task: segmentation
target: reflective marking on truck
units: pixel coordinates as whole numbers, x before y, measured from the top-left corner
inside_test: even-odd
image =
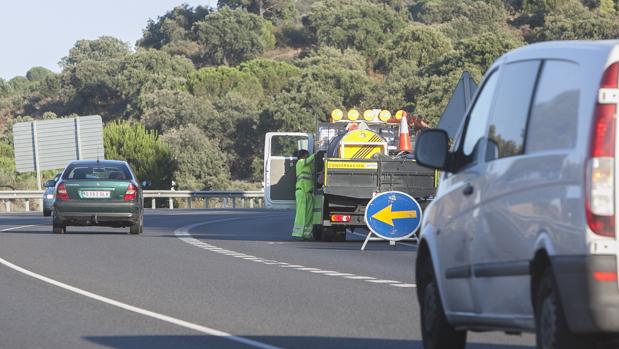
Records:
[[[374,170],[378,168],[378,164],[375,162],[363,162],[343,161],[327,161],[327,168],[332,169],[370,169]]]

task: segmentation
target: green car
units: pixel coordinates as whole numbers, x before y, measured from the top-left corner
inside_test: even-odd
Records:
[[[143,230],[143,196],[141,187],[128,164],[123,161],[104,160],[98,161],[72,161],[64,170],[56,186],[56,194],[52,209],[54,233],[61,234],[66,231],[66,226],[91,226],[130,227],[129,232],[133,234],[141,234]]]

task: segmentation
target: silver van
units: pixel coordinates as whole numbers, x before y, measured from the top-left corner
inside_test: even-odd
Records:
[[[417,161],[422,165],[443,171],[436,197],[424,214],[416,265],[417,294],[420,305],[424,349],[456,349],[465,347],[466,331],[536,332],[537,348],[550,349],[593,348],[597,343],[615,340],[619,337],[619,303],[617,221],[618,194],[615,173],[619,171],[615,155],[618,150],[616,117],[619,100],[619,41],[567,41],[535,44],[512,51],[499,58],[487,72],[453,139],[440,129],[427,130],[418,136],[415,151]]]

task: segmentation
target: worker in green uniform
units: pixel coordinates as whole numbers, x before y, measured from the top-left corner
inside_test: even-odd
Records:
[[[312,233],[313,197],[314,183],[313,179],[314,165],[314,154],[310,155],[307,150],[300,150],[298,153],[298,160],[296,164],[296,188],[295,192],[296,208],[296,213],[292,236],[296,239],[301,239],[312,240]]]

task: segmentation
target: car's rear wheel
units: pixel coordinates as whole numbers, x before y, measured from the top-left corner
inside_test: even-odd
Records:
[[[421,289],[420,299],[421,303],[421,318],[422,336],[424,349],[464,349],[466,344],[466,331],[460,331],[455,329],[448,321],[444,312],[437,283],[432,268],[431,262],[425,261],[425,265],[421,268],[422,272],[421,285],[418,285]]]
[[[66,226],[59,224],[53,223],[53,233],[56,234],[64,234],[66,231]]]
[[[143,230],[143,216],[141,215],[137,223],[134,224],[130,226],[130,231],[129,229],[130,234],[135,235],[137,235],[142,234]]]
[[[547,268],[544,272],[538,285],[535,297],[536,342],[538,349],[583,349],[594,348],[595,346],[590,338],[573,333],[568,327],[562,305],[558,293],[554,276],[551,269]]]

